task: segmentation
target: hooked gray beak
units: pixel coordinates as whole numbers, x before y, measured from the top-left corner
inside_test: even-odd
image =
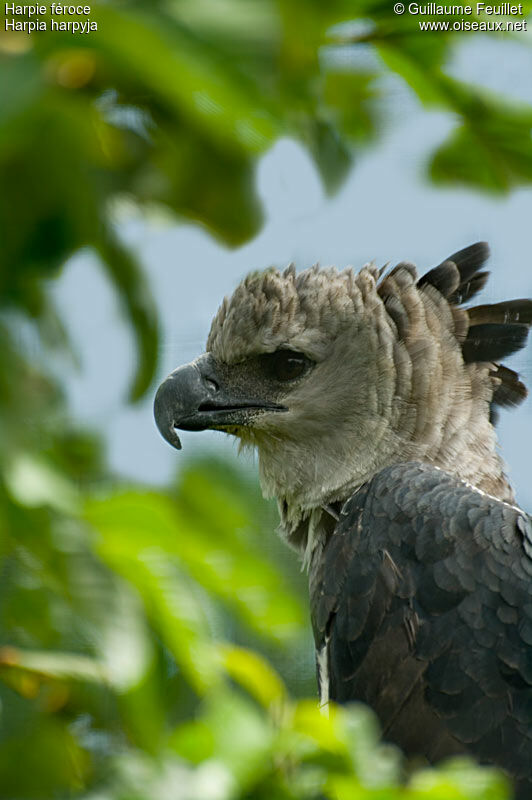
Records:
[[[176,449],[181,449],[181,442],[175,430],[199,431],[210,429],[225,429],[249,424],[253,417],[265,411],[286,411],[285,407],[270,403],[265,403],[257,398],[248,396],[242,389],[231,391],[225,388],[217,372],[214,360],[210,354],[206,353],[194,361],[175,370],[163,381],[156,394],[154,402],[154,415],[157,426],[164,439]]]

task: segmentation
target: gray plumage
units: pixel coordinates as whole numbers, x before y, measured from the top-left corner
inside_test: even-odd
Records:
[[[341,703],[355,698],[369,704],[379,716],[384,737],[399,744],[408,755],[426,757],[430,762],[468,751],[482,761],[501,765],[516,779],[520,798],[531,798],[532,708],[532,529],[529,517],[517,508],[475,490],[454,477],[431,466],[412,462],[386,468],[359,490],[344,505],[333,534],[329,538],[312,574],[311,613],[318,652],[328,642],[328,695]]]
[[[405,261],[387,272],[369,264],[360,271],[311,268],[297,275],[293,267],[249,275],[222,305],[213,321],[205,355],[170,374],[157,393],[154,412],[161,433],[175,447],[181,446],[175,430],[224,429],[257,450],[263,492],[278,499],[282,537],[300,552],[308,573],[322,697],[343,702],[356,698],[369,703],[379,715],[385,737],[399,744],[408,754],[434,761],[451,754],[469,752],[483,761],[500,764],[516,781],[521,798],[532,796],[532,537],[529,517],[517,508],[497,450],[493,424],[497,406],[514,406],[527,395],[523,383],[499,361],[524,345],[532,318],[532,301],[522,300],[464,308],[486,282],[487,245],[479,243],[456,253],[419,279],[415,266]]]

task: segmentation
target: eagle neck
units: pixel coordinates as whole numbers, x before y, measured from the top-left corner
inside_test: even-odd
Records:
[[[300,518],[294,518],[294,512],[290,513],[286,502],[280,502],[279,509],[281,519],[280,530],[282,538],[294,549],[298,551],[301,557],[303,570],[309,571],[314,560],[322,551],[331,535],[338,520],[342,502],[338,502],[316,507],[306,512],[300,511]]]

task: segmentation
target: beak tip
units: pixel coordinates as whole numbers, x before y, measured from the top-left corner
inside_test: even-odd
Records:
[[[160,391],[164,385],[163,383],[156,395],[154,403],[154,416],[157,427],[162,437],[173,447],[178,450],[182,449],[181,441],[176,432],[174,417],[172,410],[164,391]]]
[[[175,430],[173,424],[169,426],[163,426],[157,424],[158,429],[165,441],[177,450],[182,450],[182,445],[180,439]]]

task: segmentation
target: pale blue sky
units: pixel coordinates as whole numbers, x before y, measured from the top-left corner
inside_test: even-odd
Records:
[[[387,131],[378,145],[361,155],[342,190],[333,198],[326,198],[311,160],[297,143],[286,139],[276,143],[257,165],[257,187],[265,207],[266,223],[257,238],[237,250],[227,250],[197,225],[145,221],[132,211],[118,214],[120,230],[139,256],[161,314],[163,333],[159,377],[203,351],[210,321],[221,300],[248,271],[272,264],[283,266],[292,260],[300,270],[313,263],[360,266],[373,258],[379,263],[412,260],[422,269],[433,266],[453,251],[482,238],[490,241],[492,277],[482,299],[488,301],[532,295],[532,188],[518,189],[502,200],[463,189],[433,188],[423,180],[423,165],[428,154],[456,124],[449,114],[422,111],[408,89],[393,77],[384,86],[389,95]],[[152,397],[132,408],[124,403],[134,355],[131,335],[119,314],[116,299],[93,256],[82,253],[72,260],[51,288],[79,354],[82,366],[79,372],[65,364],[57,365],[65,379],[73,414],[81,423],[100,430],[107,440],[111,465],[124,476],[152,483],[166,482],[178,464],[201,448],[214,447],[234,458],[235,448],[223,433],[183,434],[183,452],[173,451],[157,433],[152,419]],[[532,104],[532,50],[529,43],[518,44],[481,36],[469,38],[457,51],[449,72]],[[532,509],[529,456],[532,433],[532,405],[529,399],[519,410],[501,414],[500,442],[521,502]],[[532,345],[509,362],[532,387]]]

